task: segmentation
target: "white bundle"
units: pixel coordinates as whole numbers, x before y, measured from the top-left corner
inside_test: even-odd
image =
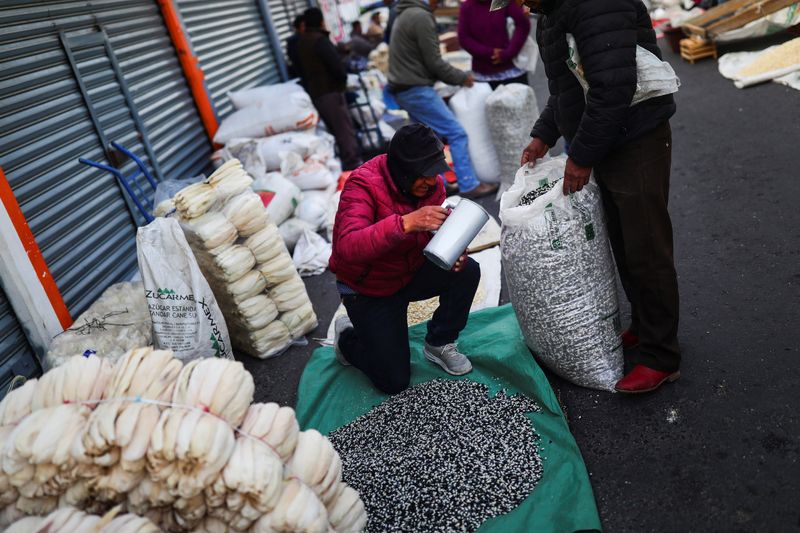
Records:
[[[123,282],[109,286],[91,306],[78,317],[70,328],[54,338],[45,357],[44,365],[45,369],[56,367],[74,355],[88,355],[94,353],[98,356],[107,358],[113,363],[128,350],[151,345],[153,341],[152,324],[142,282]]]
[[[275,303],[267,296],[263,294],[259,294],[248,299],[239,304],[235,315],[232,319],[233,325],[238,326],[250,331],[255,331],[264,328],[276,319],[278,315],[278,310]]]
[[[15,426],[7,425],[9,426],[0,426],[0,508],[5,507],[15,502],[19,498],[19,493],[16,488],[11,482],[9,478],[5,473],[3,467],[3,452],[2,448],[15,427]]]
[[[273,259],[282,253],[288,253],[277,226],[271,224],[262,230],[247,238],[243,244],[251,250],[255,258],[257,263],[265,263]]]
[[[310,132],[287,132],[258,140],[258,149],[268,171],[272,171],[280,169],[281,161],[281,154],[290,153],[295,153],[305,159],[317,153],[323,143],[323,139]]]
[[[235,441],[233,431],[225,421],[210,414],[200,411],[176,407],[166,409],[162,414],[152,434],[146,456],[148,472],[152,480],[165,483],[167,488],[172,495],[187,499],[192,498],[202,493],[204,489],[211,485],[222,470],[233,452]]]
[[[275,320],[263,328],[256,330],[251,330],[237,329],[237,325],[233,324],[234,338],[234,342],[240,350],[254,357],[263,359],[278,355],[284,352],[290,345],[292,341],[292,336],[284,323],[279,320]]]
[[[243,530],[249,527],[263,515],[272,511],[280,498],[283,487],[283,464],[280,458],[263,443],[251,437],[241,436],[237,439],[235,449],[214,488],[217,492],[221,492],[221,483],[225,487],[227,494],[224,508],[228,511],[217,518],[226,518],[234,529]]]
[[[299,187],[289,180],[284,177],[280,172],[270,172],[260,176],[253,183],[252,188],[261,198],[266,208],[269,217],[275,224],[280,224],[291,217],[296,207],[302,198],[302,192]]]
[[[165,217],[169,214],[176,210],[176,208],[172,198],[168,198],[158,203],[155,207],[153,213],[153,217]]]
[[[360,497],[358,492],[347,484],[342,483],[338,492],[334,500],[327,506],[330,525],[337,533],[359,533],[365,529],[367,522],[367,515],[364,504]]]
[[[496,182],[500,180],[501,170],[497,155],[487,125],[487,98],[492,94],[492,90],[488,83],[475,83],[474,87],[461,89],[450,99],[450,107],[468,135],[469,141],[468,151],[478,179],[484,182]]]
[[[315,492],[324,504],[331,503],[340,489],[342,469],[342,465],[340,457],[328,439],[315,430],[311,429],[300,433],[294,454],[287,464],[287,471],[295,476]]]
[[[288,253],[279,255],[267,262],[257,265],[257,269],[262,273],[267,283],[267,287],[270,288],[282,283],[298,277],[296,269],[291,256]]]
[[[200,408],[222,418],[237,428],[240,425],[253,398],[255,388],[253,378],[244,368],[241,362],[209,358],[193,361],[186,365],[178,377],[172,398],[173,403]]]
[[[230,198],[249,190],[253,182],[253,178],[249,176],[238,159],[232,159],[224,164],[219,168],[206,180],[215,190],[219,199],[223,202]]]
[[[223,208],[223,213],[228,220],[235,226],[240,236],[245,237],[249,236],[265,228],[269,221],[267,213],[261,198],[250,189],[232,198],[226,202]]]
[[[222,214],[218,212],[209,212],[199,217],[183,222],[182,227],[189,243],[194,247],[198,247],[215,255],[226,249],[235,242],[238,236],[236,227]]]
[[[182,218],[186,219],[190,219],[198,217],[204,214],[211,209],[217,201],[217,194],[213,187],[203,182],[199,182],[188,186],[176,193],[173,199],[176,209]]]
[[[231,283],[225,284],[224,288],[224,292],[230,297],[234,304],[239,304],[250,298],[263,293],[266,288],[266,280],[258,270],[251,270],[240,279]]]
[[[27,517],[15,522],[5,532],[20,533],[42,532],[55,533],[154,533],[162,531],[147,518],[129,514],[118,515],[119,509],[114,509],[104,516],[91,515],[72,507],[63,507],[44,517]]]
[[[318,320],[310,300],[308,302],[293,310],[284,313],[280,316],[280,320],[288,329],[292,338],[299,338],[314,330],[318,324]]]
[[[27,381],[20,387],[9,392],[0,402],[0,427],[12,425],[17,423],[31,413],[33,400],[37,392],[38,379],[32,379]]]
[[[174,357],[172,352],[168,350],[155,350],[151,348],[139,348],[127,352],[119,362],[115,365],[112,376],[105,393],[105,398],[126,398],[139,397],[147,399],[166,401],[171,397],[176,381],[183,366],[182,362]]]
[[[287,249],[291,253],[294,249],[303,232],[307,230],[312,231],[316,231],[314,225],[304,220],[295,217],[287,220],[279,225],[279,231]]]
[[[294,532],[313,533],[326,533],[329,529],[327,512],[323,504],[311,489],[297,479],[285,482],[280,500],[272,512],[260,518],[252,527],[251,532],[256,533],[290,533]]]
[[[109,504],[122,503],[128,493],[132,490],[144,479],[146,474],[144,470],[130,471],[126,470],[119,463],[111,467],[102,469],[97,473],[92,473],[85,486],[85,493],[78,497],[72,496],[72,504],[78,505],[95,513],[107,508]]]
[[[299,427],[293,408],[285,406],[282,407],[275,403],[257,403],[251,405],[241,426],[241,431],[266,443],[280,456],[281,460],[285,461],[292,456],[296,447],[299,435]]]
[[[231,283],[240,279],[255,266],[256,261],[251,251],[247,247],[240,245],[232,245],[213,258],[212,266],[214,276],[225,282]],[[208,266],[208,261],[204,258],[200,258],[202,266]]]
[[[306,290],[305,285],[299,275],[295,275],[290,279],[279,284],[271,288],[268,293],[269,297],[274,303],[278,311],[282,313],[294,310],[310,302]]]
[[[77,355],[70,358],[62,365],[51,370],[43,375],[39,381],[31,401],[31,409],[36,410],[48,407],[54,407],[66,402],[71,403],[102,399],[107,386],[111,379],[113,369],[111,364],[107,359],[94,356],[85,357]]]
[[[148,515],[153,511],[157,513],[172,505],[178,498],[171,494],[164,482],[155,481],[149,477],[146,477],[128,493],[127,504],[127,508],[131,511],[141,516]],[[151,518],[156,523],[163,523],[161,518],[155,519]]]
[[[281,166],[281,173],[288,179],[294,183],[302,190],[315,189],[325,189],[335,184],[337,177],[328,168],[323,162],[318,161],[311,159],[304,161],[302,157],[295,153],[290,152],[283,155]]]
[[[58,406],[35,411],[23,419],[6,435],[2,449],[2,467],[5,478],[3,484],[7,483],[16,488],[21,496],[31,500],[52,498],[61,495],[76,480],[78,463],[71,453],[73,443],[85,426],[90,412],[89,408],[80,404],[63,404]]]

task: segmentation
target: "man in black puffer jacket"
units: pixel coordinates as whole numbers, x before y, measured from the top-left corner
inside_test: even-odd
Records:
[[[627,348],[640,347],[639,363],[615,386],[619,392],[635,393],[656,390],[662,383],[679,378],[680,352],[677,339],[679,312],[679,296],[673,257],[672,227],[667,207],[671,158],[671,133],[668,120],[677,110],[672,95],[657,97],[631,106],[637,83],[636,46],[641,46],[661,58],[649,15],[641,0],[527,0],[525,4],[541,14],[537,29],[537,39],[549,84],[550,98],[531,134],[533,140],[523,153],[522,163],[532,163],[545,155],[561,136],[565,137],[569,156],[565,172],[564,193],[579,191],[588,182],[592,169],[601,188],[616,262],[632,311],[632,325],[622,336]],[[569,53],[567,33],[574,37],[588,86],[586,94],[568,65]]]

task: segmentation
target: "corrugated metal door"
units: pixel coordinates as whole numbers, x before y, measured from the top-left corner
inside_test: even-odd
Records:
[[[187,177],[199,173],[208,165],[209,145],[156,2],[148,0],[97,0],[90,2],[58,1],[42,2],[6,1],[0,11],[0,162],[72,316],[77,316],[110,284],[128,277],[136,269],[135,225],[116,182],[109,174],[78,164],[78,157],[107,161],[59,37],[59,30],[71,36],[96,31],[101,24],[105,29],[165,178]],[[118,108],[119,99],[114,94],[116,87],[104,59],[90,52],[81,52],[79,70],[93,98],[97,98],[109,139],[136,144],[139,138],[130,124],[129,110]]]
[[[0,287],[0,400],[4,397],[14,376],[34,377],[39,371],[39,365],[33,350],[29,344],[3,290]]]
[[[218,116],[221,120],[234,110],[226,92],[260,85],[279,83],[281,79],[277,62],[257,0],[177,0],[184,25],[188,32],[193,49],[198,58]]]
[[[270,10],[274,25],[279,39],[285,51],[285,41],[294,31],[292,24],[295,17],[302,14],[306,9],[310,7],[310,3],[306,0],[268,0]]]

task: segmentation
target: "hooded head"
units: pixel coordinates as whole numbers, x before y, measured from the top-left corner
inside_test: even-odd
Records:
[[[392,178],[399,191],[405,196],[415,200],[430,193],[431,181],[435,187],[435,178],[449,170],[445,158],[443,144],[430,128],[421,124],[411,124],[401,128],[396,132],[389,145],[387,159],[387,164]]]

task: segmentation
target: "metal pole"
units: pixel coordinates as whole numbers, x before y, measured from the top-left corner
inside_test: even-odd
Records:
[[[265,29],[271,45],[282,81],[288,81],[289,78],[287,65],[281,44],[274,26],[267,0],[257,0],[264,22]]]

